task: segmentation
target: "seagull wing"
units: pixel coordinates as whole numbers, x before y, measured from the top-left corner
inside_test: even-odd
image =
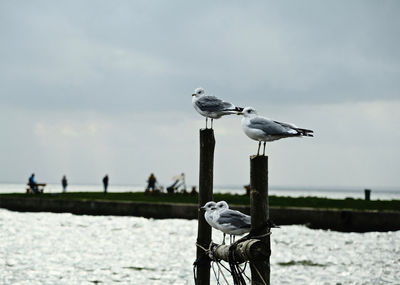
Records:
[[[251,225],[251,220],[250,216],[244,214],[238,211],[230,210],[231,209],[221,212],[219,218],[217,219],[217,223],[223,225],[230,225],[235,228],[249,228]]]
[[[299,135],[304,136],[308,136],[313,137],[313,131],[308,129],[299,128],[293,124],[280,122],[276,121],[273,121],[273,122],[282,126],[288,129],[291,129],[296,131]]]
[[[200,98],[195,102],[195,103],[200,110],[208,112],[215,112],[232,111],[236,111],[235,107],[232,103],[226,102],[214,96],[204,96]]]
[[[287,124],[285,125],[269,119],[262,117],[256,117],[251,119],[250,118],[248,126],[249,128],[258,129],[262,131],[267,135],[278,135],[276,136],[283,135],[296,135],[299,133],[298,132]]]

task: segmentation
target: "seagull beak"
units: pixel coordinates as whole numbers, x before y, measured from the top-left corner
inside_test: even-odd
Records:
[[[237,111],[237,115],[243,115],[243,112],[244,108],[240,107],[235,107],[235,108],[238,112]]]
[[[196,94],[192,94],[192,96],[196,96]]]

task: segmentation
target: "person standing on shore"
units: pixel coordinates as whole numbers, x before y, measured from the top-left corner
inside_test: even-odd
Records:
[[[108,193],[107,192],[107,190],[109,182],[109,178],[107,174],[106,174],[103,179],[102,181],[103,181],[104,190],[104,194]]]
[[[39,194],[38,186],[36,182],[34,176],[35,178],[35,174],[33,172],[29,178],[29,180],[28,184],[32,190],[35,194]]]
[[[63,193],[67,192],[66,191],[66,190],[68,183],[65,175],[64,175],[61,181],[63,189]]]
[[[151,174],[147,181],[148,183],[148,185],[146,189],[146,192],[150,191],[151,188],[153,192],[155,189],[155,185],[157,181],[156,178],[152,172]]]

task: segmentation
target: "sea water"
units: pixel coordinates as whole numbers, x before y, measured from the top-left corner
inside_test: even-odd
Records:
[[[194,284],[192,263],[195,259],[197,228],[197,221],[177,219],[159,220],[134,217],[99,216],[81,216],[69,214],[41,213],[21,213],[0,209],[0,284],[166,284]],[[271,237],[271,284],[400,284],[400,232],[341,233],[332,231],[312,230],[302,226],[284,226],[273,230]],[[220,244],[223,234],[213,230],[213,240]],[[229,273],[225,271],[224,275],[232,285],[233,283]],[[212,284],[216,284],[216,280],[211,270]],[[224,284],[220,274],[220,284]]]

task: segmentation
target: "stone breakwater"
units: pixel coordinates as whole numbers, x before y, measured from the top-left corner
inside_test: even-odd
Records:
[[[198,213],[198,206],[194,204],[166,203],[152,203],[146,202],[124,201],[82,200],[28,198],[0,197],[0,207],[14,211],[31,212],[52,212],[59,213],[66,212],[81,215],[102,215],[133,216],[160,219],[178,218],[183,219],[197,219]],[[400,212],[394,211],[364,211],[345,209],[329,209],[282,207],[270,207],[270,218],[278,225],[292,225],[296,224],[305,225],[311,228],[318,229],[326,229],[347,232],[390,231],[400,230]],[[249,206],[237,206],[232,208],[243,212],[249,214],[250,210]]]

